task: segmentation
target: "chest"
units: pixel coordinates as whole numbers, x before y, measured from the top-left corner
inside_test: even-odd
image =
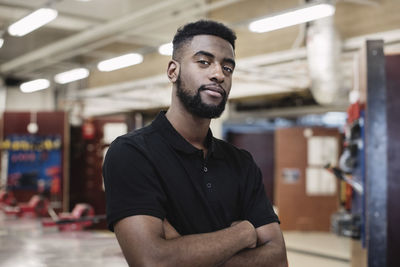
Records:
[[[167,158],[165,154],[161,164],[157,164],[157,174],[159,179],[162,184],[166,198],[165,206],[167,213],[167,218],[173,221],[176,227],[180,228],[185,234],[190,233],[206,232],[218,230],[229,226],[233,221],[238,220],[242,212],[241,203],[241,196],[243,175],[242,171],[235,166],[230,162],[223,159],[216,159],[211,157],[206,160],[200,155],[183,155],[178,152],[173,152]],[[158,153],[156,157],[161,157]],[[160,162],[161,158],[156,161]]]

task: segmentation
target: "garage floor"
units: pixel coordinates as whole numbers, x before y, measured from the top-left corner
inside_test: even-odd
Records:
[[[107,231],[59,232],[55,229],[42,229],[39,221],[32,219],[23,219],[7,218],[0,212],[0,266],[5,267],[73,267],[110,266],[114,267],[127,266],[117,242],[113,234]],[[286,242],[290,267],[311,267],[315,266],[334,267],[350,267],[350,241],[345,238],[340,238],[328,233],[313,232],[309,233],[295,232],[284,232]]]
[[[351,251],[349,238],[339,237],[333,234],[325,232],[284,232],[284,235],[287,249],[289,264],[290,267],[307,267],[305,266],[314,267],[320,266],[327,267],[350,267]]]

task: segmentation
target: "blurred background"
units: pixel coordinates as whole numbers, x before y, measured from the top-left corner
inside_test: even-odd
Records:
[[[0,265],[5,266],[127,266],[113,234],[105,230],[105,201],[101,170],[104,155],[111,142],[118,136],[146,125],[162,110],[166,110],[170,103],[171,86],[166,75],[167,64],[171,57],[171,42],[178,26],[200,19],[212,19],[222,22],[236,31],[236,67],[229,101],[222,117],[212,122],[211,128],[214,135],[251,152],[262,171],[266,191],[279,216],[287,247],[290,266],[400,266],[400,255],[396,255],[400,242],[400,232],[395,226],[400,219],[396,206],[400,191],[399,168],[400,152],[399,122],[400,65],[400,0],[339,0],[335,1],[273,0],[29,0],[0,0],[0,146],[1,150],[0,179]]]

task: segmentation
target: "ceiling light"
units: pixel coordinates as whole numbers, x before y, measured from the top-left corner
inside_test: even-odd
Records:
[[[65,84],[70,82],[78,80],[83,79],[89,76],[89,70],[85,68],[77,68],[75,69],[74,69],[55,75],[54,79],[57,83],[61,84]]]
[[[161,55],[171,56],[173,52],[173,44],[171,43],[168,43],[161,45],[158,50]]]
[[[49,80],[45,79],[37,79],[35,80],[23,83],[20,86],[20,90],[25,93],[28,93],[37,91],[45,89],[49,87],[50,85],[50,84]]]
[[[0,49],[2,47],[4,43],[4,39],[2,38],[0,38]]]
[[[101,71],[111,71],[122,68],[138,64],[142,62],[144,57],[140,54],[135,53],[131,53],[129,54],[128,54],[117,57],[102,61],[98,63],[97,68]]]
[[[48,8],[42,8],[37,10],[9,26],[8,31],[10,35],[15,36],[23,36],[37,29],[53,20],[57,17],[58,13],[56,10]]]
[[[315,4],[305,5],[299,8],[289,10],[285,12],[270,16],[250,23],[249,28],[251,31],[260,33],[265,32],[276,30],[282,28],[291,26],[319,19],[324,17],[331,16],[335,13],[335,6],[331,4],[325,3]]]

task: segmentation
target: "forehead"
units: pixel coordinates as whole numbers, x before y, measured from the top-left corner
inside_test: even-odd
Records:
[[[192,38],[192,40],[185,46],[184,51],[185,56],[192,56],[199,51],[204,51],[208,52],[212,54],[217,58],[219,57],[224,58],[234,58],[234,51],[232,45],[227,41],[217,36],[211,35],[197,35]]]

